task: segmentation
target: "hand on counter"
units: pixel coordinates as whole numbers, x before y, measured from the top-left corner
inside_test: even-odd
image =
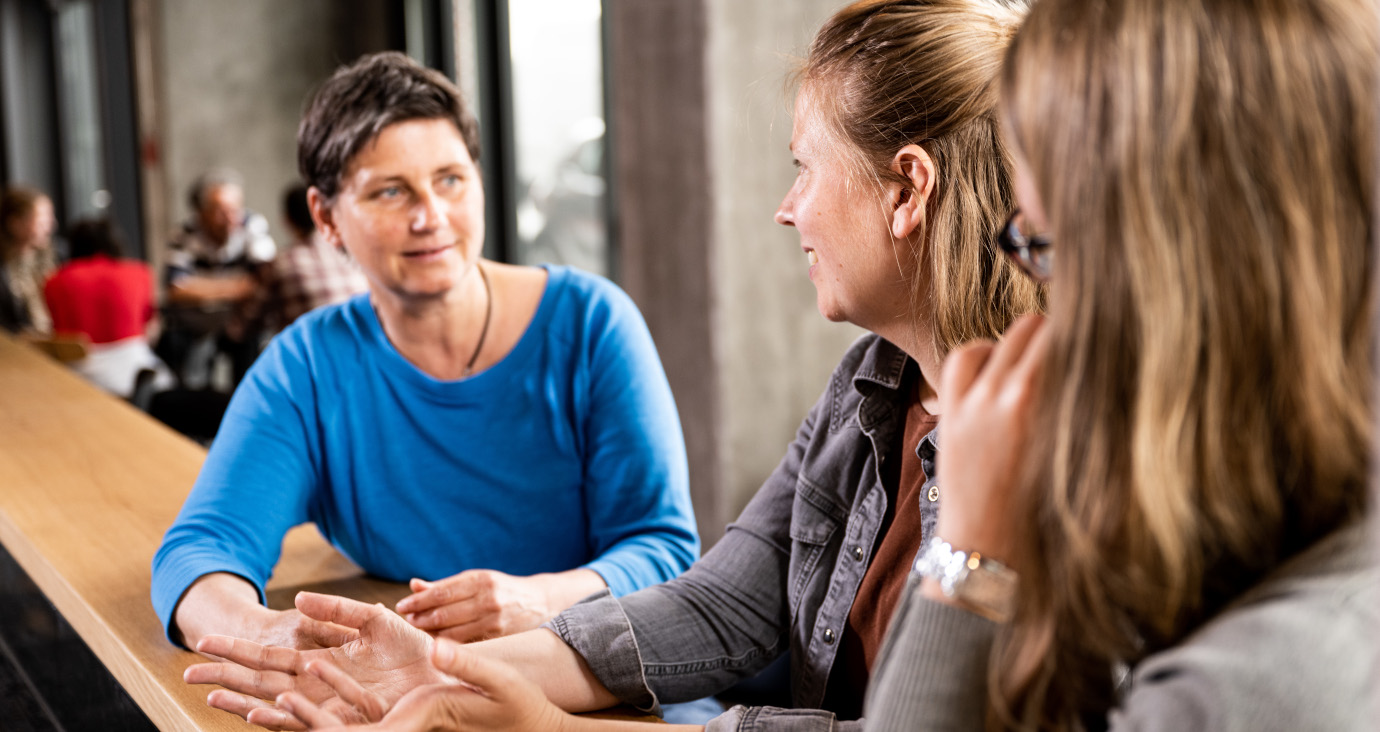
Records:
[[[335,696],[331,686],[307,671],[309,663],[327,661],[332,668],[342,670],[385,706],[368,710],[377,718],[406,692],[420,686],[447,682],[446,676],[433,668],[427,657],[434,640],[382,605],[369,605],[344,598],[303,592],[296,597],[297,608],[305,618],[347,629],[351,633],[339,647],[298,650],[286,647],[272,647],[252,641],[214,635],[203,638],[195,648],[200,652],[222,658],[225,662],[197,664],[188,668],[183,678],[191,684],[216,684],[225,688],[210,693],[207,704],[271,729],[302,729],[302,724],[267,701],[291,690],[348,721],[365,721],[369,715]]]
[[[483,657],[447,640],[440,640],[431,648],[430,661],[437,670],[462,681],[421,686],[401,697],[391,709],[387,701],[362,687],[356,680],[327,661],[312,661],[307,668],[370,721],[381,724],[345,727],[351,720],[328,705],[319,705],[307,695],[297,692],[286,692],[277,698],[279,708],[294,715],[297,722],[311,730],[370,730],[383,731],[468,730],[561,732],[576,720],[550,703],[539,687],[508,664]]]
[[[413,579],[410,584],[413,594],[397,603],[397,612],[418,628],[455,641],[466,642],[504,636],[536,628],[580,599],[604,588],[606,584],[597,573],[587,569],[578,569],[565,572],[519,577],[492,570],[470,570],[435,582]]]
[[[175,610],[174,629],[188,648],[196,649],[202,638],[212,635],[234,637],[266,646],[279,646],[304,650],[339,646],[353,638],[351,629],[305,616],[297,610],[275,611],[259,605],[257,592],[249,582],[236,575],[219,572],[203,576],[193,584]]]

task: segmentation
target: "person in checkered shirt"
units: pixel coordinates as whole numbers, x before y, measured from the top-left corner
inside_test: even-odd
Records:
[[[347,254],[328,243],[316,233],[307,199],[307,186],[297,183],[287,190],[284,197],[285,222],[293,238],[293,244],[277,258],[268,272],[262,292],[265,301],[262,314],[270,327],[284,329],[302,315],[318,307],[344,301],[367,290],[367,281],[357,265]]]

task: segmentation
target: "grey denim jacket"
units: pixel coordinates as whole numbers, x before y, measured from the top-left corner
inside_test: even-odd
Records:
[[[621,701],[655,713],[660,704],[693,700],[722,691],[757,672],[790,648],[793,709],[735,707],[709,723],[708,730],[858,730],[861,721],[836,722],[833,712],[819,710],[854,598],[870,560],[888,506],[879,468],[891,460],[905,416],[907,395],[900,392],[909,357],[897,347],[875,335],[866,335],[852,346],[830,378],[828,388],[802,423],[784,458],[724,537],[680,578],[616,599],[604,592],[573,606],[546,625],[585,658],[595,676]],[[922,532],[931,534],[939,510],[935,476],[936,435],[932,431],[917,448],[929,481],[921,490]],[[906,574],[909,565],[893,569]]]

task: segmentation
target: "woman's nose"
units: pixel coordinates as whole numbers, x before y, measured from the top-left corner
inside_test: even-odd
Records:
[[[774,215],[775,222],[781,225],[794,226],[793,205],[793,196],[789,192],[779,205]]]
[[[440,227],[445,219],[443,208],[445,202],[432,191],[424,191],[419,195],[418,200],[413,212],[412,229],[416,232],[428,232]]]

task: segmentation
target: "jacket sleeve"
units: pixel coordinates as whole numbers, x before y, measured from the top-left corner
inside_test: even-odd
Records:
[[[738,681],[759,671],[787,649],[790,618],[787,588],[791,543],[789,531],[797,474],[818,415],[827,405],[827,393],[805,419],[783,460],[722,539],[681,577],[616,600],[606,594],[585,600],[556,618],[549,626],[585,658],[595,676],[620,700],[646,710],[657,710],[660,704],[693,700],[722,691]]]
[[[584,429],[584,501],[594,559],[585,566],[599,574],[617,597],[680,575],[698,557],[700,546],[689,492],[688,459],[673,397],[648,329],[631,299],[609,284],[605,295],[594,302],[589,311],[588,398]]]
[[[748,707],[739,705],[731,708],[722,715],[710,721],[705,732],[862,732],[864,721],[837,721],[833,712],[811,709],[785,709],[773,707]]]
[[[318,481],[318,461],[311,453],[309,433],[314,427],[313,409],[303,406],[313,398],[314,388],[305,364],[285,347],[280,336],[256,362],[235,392],[195,485],[153,559],[151,600],[170,640],[173,613],[183,594],[198,577],[218,571],[238,575],[252,584],[264,602],[264,587],[280,554],[283,537],[289,528],[308,520],[308,502]]]
[[[1252,591],[1253,602],[1239,601],[1178,645],[1144,659],[1133,668],[1118,707],[1108,711],[1108,729],[1112,732],[1154,732],[1239,729],[1266,732],[1312,729],[1356,731],[1374,729],[1374,715],[1364,702],[1380,672],[1380,654],[1371,641],[1380,613],[1380,571],[1368,564],[1367,546],[1358,550],[1363,569],[1301,577],[1290,584],[1265,584]],[[986,673],[997,625],[976,615],[920,596],[913,577],[893,620],[869,690],[866,707],[867,730],[984,731],[987,701]]]
[[[864,714],[868,732],[924,729],[928,732],[982,732],[985,728],[986,706],[986,675],[996,624],[968,611],[921,597],[919,579],[913,575],[904,590],[902,602],[894,615],[867,694]]]

